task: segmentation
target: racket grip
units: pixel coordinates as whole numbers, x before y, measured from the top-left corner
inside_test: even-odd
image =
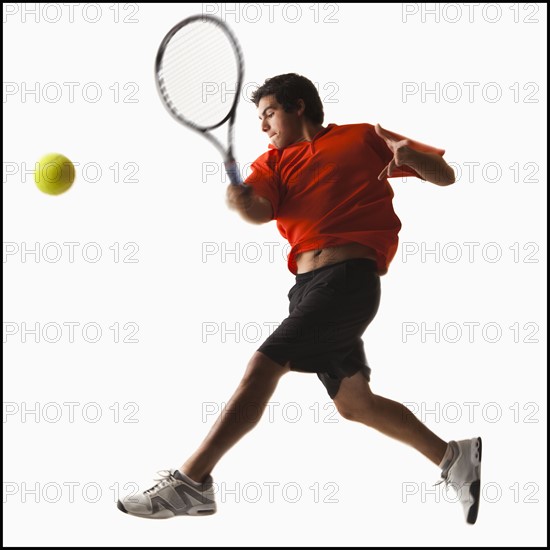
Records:
[[[244,185],[241,178],[237,164],[235,160],[231,160],[224,163],[225,169],[230,181],[234,185]]]

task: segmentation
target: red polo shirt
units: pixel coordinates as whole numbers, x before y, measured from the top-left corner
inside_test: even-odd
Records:
[[[269,143],[269,149],[252,164],[252,172],[245,183],[252,186],[256,194],[270,200],[279,232],[291,245],[287,266],[293,274],[297,274],[296,255],[301,252],[355,242],[369,246],[376,251],[379,275],[385,274],[397,250],[401,223],[392,206],[393,191],[387,180],[378,181],[378,176],[394,155],[371,124],[329,125],[317,134],[311,142],[304,141],[279,149]],[[412,148],[442,155],[445,151],[413,140]],[[396,168],[391,177],[420,176],[411,168],[405,166]],[[394,135],[405,140],[399,133]]]

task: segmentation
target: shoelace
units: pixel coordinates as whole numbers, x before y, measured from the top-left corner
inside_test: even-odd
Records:
[[[433,488],[434,487],[438,486],[444,483],[446,485],[448,485],[449,482],[447,478],[446,477],[442,477],[440,480],[433,484]]]
[[[171,470],[161,470],[157,472],[157,475],[160,475],[160,478],[155,478],[154,481],[160,482],[144,492],[145,494],[152,492],[165,486],[171,481],[176,479],[172,474]]]
[[[440,486],[438,485],[445,484],[446,488],[448,489],[449,484],[453,482],[449,482],[449,473],[452,465],[454,465],[454,459],[453,462],[447,464],[445,469],[442,471],[440,480],[433,484],[433,487]]]
[[[440,480],[433,484],[433,488],[434,487],[438,486],[444,483],[446,491],[448,491],[450,486],[455,492],[459,493],[461,489],[461,486],[456,483],[456,482],[449,480],[448,476],[443,476]]]
[[[449,486],[453,486],[455,484],[449,479],[449,475],[452,464],[448,464],[445,470],[442,471],[440,480],[433,484],[433,487],[440,486],[438,485],[444,484],[446,489],[448,490]]]

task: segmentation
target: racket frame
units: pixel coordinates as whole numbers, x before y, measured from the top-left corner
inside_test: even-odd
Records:
[[[171,116],[180,123],[200,133],[216,147],[224,159],[224,164],[232,184],[242,184],[233,153],[233,129],[236,116],[236,112],[240,97],[244,72],[244,62],[240,46],[234,34],[222,20],[212,15],[204,14],[191,16],[177,23],[165,36],[158,50],[155,62],[155,80],[158,92],[163,104]],[[237,63],[237,78],[235,94],[232,105],[226,116],[218,123],[208,126],[200,126],[187,119],[170,106],[169,96],[164,92],[162,83],[159,75],[162,65],[164,54],[171,40],[182,28],[198,20],[207,21],[220,27],[228,38],[233,48]],[[229,120],[227,136],[228,145],[226,149],[222,143],[209,132],[221,126]]]

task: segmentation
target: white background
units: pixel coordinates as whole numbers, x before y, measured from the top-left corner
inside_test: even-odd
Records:
[[[293,4],[238,6],[239,17],[221,12],[221,5],[100,5],[39,4],[35,15],[19,4],[4,5],[4,235],[4,417],[5,545],[187,546],[282,545],[544,545],[545,539],[546,477],[546,285],[546,6],[538,5],[475,4],[471,15],[466,5],[428,4],[359,5],[301,4],[301,16]],[[226,184],[221,173],[205,176],[203,171],[221,166],[213,145],[169,118],[156,93],[153,66],[158,45],[174,23],[204,9],[224,17],[239,37],[246,61],[245,83],[259,83],[276,74],[298,72],[318,83],[327,123],[369,122],[447,150],[445,157],[457,170],[457,183],[445,189],[413,178],[392,180],[395,209],[403,224],[400,249],[384,279],[381,309],[364,336],[374,392],[411,405],[432,430],[445,440],[484,437],[483,496],[477,525],[466,525],[460,505],[431,488],[440,471],[413,449],[333,414],[328,395],[316,376],[293,373],[283,378],[261,423],[224,457],[212,474],[220,489],[216,516],[152,522],[122,514],[116,508],[116,495],[152,486],[155,470],[180,466],[202,440],[216,416],[204,414],[229,399],[255,349],[287,314],[287,293],[294,281],[283,256],[285,242],[273,224],[247,225],[224,202]],[[34,162],[50,150],[62,153],[78,164],[74,187],[57,198],[40,193],[33,181]],[[252,104],[244,99],[238,109],[235,152],[243,163],[251,162],[268,147]],[[76,243],[74,259],[69,257],[69,242]],[[72,339],[66,323],[77,323]],[[66,402],[76,403],[72,419]],[[22,335],[38,325],[39,333]]]

